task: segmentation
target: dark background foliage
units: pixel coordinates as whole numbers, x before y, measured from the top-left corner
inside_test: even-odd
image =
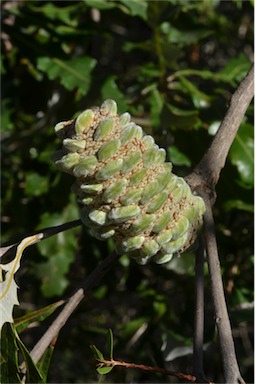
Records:
[[[39,229],[63,223],[78,218],[79,214],[71,192],[72,178],[57,171],[50,157],[60,145],[52,127],[57,123],[74,117],[85,108],[101,104],[106,97],[116,99],[120,112],[129,111],[146,132],[153,135],[160,146],[165,147],[178,175],[187,175],[202,156],[226,111],[230,97],[248,70],[253,57],[253,4],[249,1],[122,0],[118,1],[86,0],[78,1],[3,1],[2,6],[2,209],[2,243],[10,244]],[[163,367],[164,360],[168,369],[188,372],[192,370],[192,343],[194,307],[194,253],[174,260],[167,266],[151,265],[141,267],[124,255],[76,311],[60,333],[49,374],[48,382],[89,382],[98,380],[89,345],[96,344],[100,350],[107,351],[105,335],[109,327],[113,330],[116,358]],[[234,142],[217,188],[218,197],[214,208],[218,242],[228,305],[242,374],[248,382],[253,382],[252,363],[253,315],[251,304],[253,297],[253,146],[252,107],[250,107]],[[18,276],[20,307],[15,307],[15,316],[20,316],[32,310],[40,308],[70,294],[114,247],[111,242],[102,243],[89,237],[85,229],[79,228],[55,236],[26,251]],[[223,381],[221,365],[213,317],[210,289],[206,273],[206,292],[205,363],[207,376],[216,381]],[[177,382],[171,378],[133,371],[113,369],[109,377],[112,382]],[[50,323],[51,318],[24,332],[21,336],[27,347],[31,348]]]

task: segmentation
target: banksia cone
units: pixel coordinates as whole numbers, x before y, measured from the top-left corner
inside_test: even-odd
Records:
[[[199,230],[202,224],[202,216],[205,210],[204,202],[200,197],[193,195],[188,185],[183,178],[178,177],[172,173],[172,164],[165,161],[166,153],[164,149],[158,147],[151,136],[144,134],[141,127],[132,122],[129,112],[118,116],[116,102],[112,100],[106,100],[99,108],[86,110],[79,115],[76,120],[58,123],[55,127],[56,134],[63,140],[63,149],[55,154],[55,164],[60,170],[73,175],[76,179],[73,189],[81,206],[81,220],[89,229],[91,234],[100,240],[104,240],[112,237],[116,244],[116,250],[119,254],[127,253],[141,264],[145,264],[150,258],[158,263],[164,263],[169,261],[173,255],[181,253],[188,249],[195,241]]]

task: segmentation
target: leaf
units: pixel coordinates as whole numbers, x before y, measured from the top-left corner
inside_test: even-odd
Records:
[[[5,322],[13,322],[12,314],[14,305],[18,305],[17,289],[18,287],[14,279],[14,276],[20,266],[20,261],[22,254],[26,247],[36,243],[42,239],[42,234],[39,233],[35,235],[24,238],[21,242],[17,248],[16,254],[14,259],[10,263],[6,264],[0,264],[0,312],[2,315],[0,319],[0,330]]]
[[[169,43],[173,43],[182,46],[193,44],[207,37],[213,33],[213,31],[207,29],[201,30],[203,29],[197,30],[183,31],[179,30],[174,27],[168,22],[163,22],[160,27],[162,33],[164,33],[167,37]]]
[[[19,376],[18,357],[18,349],[14,332],[13,328],[10,323],[5,323],[2,329],[1,334],[1,383],[22,383]]]
[[[180,165],[187,166],[191,166],[191,162],[189,158],[176,147],[171,145],[168,149],[168,153],[170,160],[174,165],[177,165],[182,166]]]
[[[244,211],[252,213],[254,212],[254,208],[253,204],[248,204],[241,200],[234,199],[232,200],[228,200],[224,205],[225,210],[228,211],[235,210],[235,209]]]
[[[151,107],[150,111],[151,113],[151,119],[153,126],[158,127],[160,124],[160,117],[161,113],[164,103],[164,99],[162,95],[158,90],[159,89],[153,89],[151,93],[150,101]]]
[[[36,365],[43,379],[43,383],[47,384],[47,378],[51,360],[56,342],[57,338],[54,338],[54,339],[46,350],[43,355],[40,359],[38,363]]]
[[[107,335],[108,345],[109,354],[111,361],[113,358],[113,334],[111,329],[110,328]]]
[[[186,78],[182,76],[180,76],[179,79],[182,86],[182,90],[186,90],[190,96],[192,100],[195,107],[197,108],[208,107],[210,103],[210,97],[201,91],[192,83]]]
[[[39,70],[46,73],[50,80],[60,79],[60,82],[66,89],[71,90],[78,88],[82,95],[87,94],[90,86],[90,76],[92,71],[96,64],[96,60],[92,58],[87,56],[82,56],[84,57],[79,57],[68,60],[61,60],[57,58],[43,57],[39,57],[37,61],[37,66]]]
[[[249,59],[245,55],[241,53],[238,57],[232,58],[220,73],[222,75],[223,75],[231,81],[240,82],[244,77],[247,73],[251,65],[251,63]]]
[[[32,359],[29,352],[23,343],[20,339],[18,334],[15,329],[14,333],[15,333],[17,344],[21,352],[26,365],[26,375],[27,383],[43,383],[43,380],[41,375],[38,369]]]
[[[56,302],[38,310],[31,312],[21,317],[14,319],[14,326],[18,333],[20,333],[25,329],[32,323],[36,322],[37,321],[42,321],[49,316],[60,306],[64,304],[64,300],[59,300],[61,301]]]
[[[102,10],[110,9],[116,6],[114,1],[110,1],[108,0],[107,2],[104,0],[83,0],[86,5],[90,7],[95,8]]]
[[[34,172],[33,172],[26,174],[25,187],[25,192],[27,196],[31,196],[31,197],[35,196],[39,196],[45,194],[48,190],[49,185],[48,184],[48,178],[40,175]]]
[[[57,235],[46,239],[38,244],[38,248],[42,256],[46,258],[45,262],[38,263],[34,266],[36,275],[40,278],[42,283],[41,288],[42,292],[45,297],[51,297],[57,295],[61,295],[68,286],[69,282],[66,276],[75,257],[75,253],[77,248],[77,237],[76,239],[77,228],[73,228],[68,231],[68,235],[62,232],[57,234]],[[74,197],[72,197],[73,202],[69,203],[61,213],[53,213],[46,212],[41,216],[38,228],[44,228],[57,226],[64,221],[69,221],[77,218],[78,215],[77,210],[78,209],[74,201]]]
[[[121,92],[116,83],[116,76],[109,76],[105,82],[104,83],[101,89],[101,95],[103,100],[108,99],[112,99],[116,101],[118,105],[118,109],[120,113],[126,112],[128,108],[128,104],[126,103],[126,99],[123,93]]]
[[[143,0],[120,0],[120,2],[126,6],[129,10],[130,15],[134,16],[138,16],[145,20],[146,20],[147,16],[147,8],[148,6],[147,1]]]
[[[101,351],[99,351],[97,347],[94,345],[90,345],[90,347],[94,353],[95,356],[99,361],[104,362],[105,360],[103,355]]]
[[[236,166],[239,173],[240,179],[243,186],[248,188],[252,188],[254,183],[254,156],[253,158],[254,151],[253,128],[251,124],[243,123],[240,127],[237,134],[235,139],[232,145],[229,153],[229,157],[232,164]]]
[[[115,367],[98,367],[97,370],[98,373],[102,375],[107,374]]]

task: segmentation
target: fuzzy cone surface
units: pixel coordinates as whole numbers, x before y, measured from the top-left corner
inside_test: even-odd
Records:
[[[117,112],[117,104],[112,100],[107,100],[98,108],[85,110],[74,120],[58,123],[55,127],[55,132],[63,142],[63,149],[57,152],[54,157],[56,166],[62,171],[73,175],[76,179],[73,189],[81,208],[81,219],[93,236],[101,240],[107,239],[111,237],[115,240],[116,250],[119,254],[127,253],[139,263],[144,264],[151,260],[160,263],[168,262],[172,257],[189,249],[195,241],[202,224],[202,218],[206,207],[201,197],[193,195],[190,188],[183,178],[175,176],[172,172],[172,163],[165,162],[166,154],[164,149],[158,147],[151,136],[144,134],[142,128],[131,121],[131,116],[127,112],[119,116]]]

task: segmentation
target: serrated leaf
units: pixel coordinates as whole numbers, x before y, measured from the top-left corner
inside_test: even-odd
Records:
[[[60,306],[64,304],[63,300],[56,302],[38,310],[31,312],[21,317],[14,319],[14,326],[18,333],[20,333],[25,329],[32,323],[36,321],[42,321],[49,316]]]
[[[98,373],[102,375],[107,374],[114,368],[112,367],[98,367],[97,370]]]
[[[14,305],[18,305],[17,289],[18,287],[14,279],[15,274],[20,266],[20,260],[24,251],[26,247],[36,243],[41,240],[43,236],[40,233],[35,235],[24,238],[21,242],[17,248],[16,254],[14,258],[10,263],[6,264],[0,264],[0,312],[2,315],[0,319],[0,330],[5,322],[13,322],[12,314]]]
[[[233,143],[230,150],[229,157],[232,164],[236,166],[240,177],[241,182],[244,187],[252,188],[254,183],[254,156],[253,158],[254,150],[253,128],[250,124],[244,123],[240,127]]]
[[[37,61],[37,68],[43,72],[45,72],[51,80],[59,79],[61,83],[66,89],[71,90],[78,88],[82,95],[87,94],[90,86],[90,76],[92,71],[96,64],[96,60],[92,58],[87,56],[82,57],[74,58],[70,60],[61,60],[57,58],[43,57],[39,57]]]

